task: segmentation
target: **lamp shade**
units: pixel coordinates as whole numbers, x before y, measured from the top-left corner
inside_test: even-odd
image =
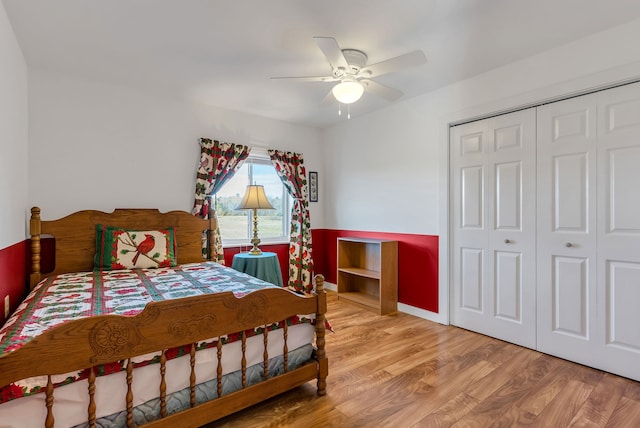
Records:
[[[267,199],[263,185],[247,185],[246,192],[237,209],[253,209],[253,237],[251,241],[253,247],[248,254],[257,255],[263,254],[262,253],[258,246],[260,242],[258,235],[258,220],[257,209],[275,209]]]
[[[364,92],[364,88],[362,84],[355,80],[346,80],[336,85],[332,89],[332,93],[337,100],[341,103],[345,104],[349,104],[354,102],[360,99]]]
[[[267,198],[265,193],[264,186],[260,185],[247,185],[246,192],[237,208],[235,209],[275,209],[271,204]]]

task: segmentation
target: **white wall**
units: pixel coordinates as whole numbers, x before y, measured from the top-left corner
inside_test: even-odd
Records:
[[[381,111],[348,121],[324,131],[323,144],[327,147],[325,163],[325,191],[332,196],[326,206],[325,220],[327,228],[440,235],[439,263],[439,313],[435,320],[448,323],[448,218],[448,124],[507,111],[511,109],[640,78],[640,50],[635,46],[640,37],[640,19],[629,23],[554,49],[428,94],[399,103]],[[428,78],[428,64],[425,68],[425,78]]]
[[[24,214],[27,207],[28,177],[27,170],[28,154],[27,69],[26,62],[18,45],[5,11],[4,5],[0,2],[0,165],[0,250],[25,239],[25,223]]]
[[[162,211],[179,209],[190,211],[193,206],[196,170],[199,159],[199,138],[204,137],[253,146],[303,152],[308,170],[321,170],[320,132],[315,129],[208,106],[194,104],[157,94],[149,94],[130,88],[30,68],[29,76],[30,160],[29,203],[42,207],[43,218],[56,218],[81,209],[98,209],[108,211],[118,207],[158,208]],[[313,228],[322,227],[322,208],[320,204],[311,204]]]

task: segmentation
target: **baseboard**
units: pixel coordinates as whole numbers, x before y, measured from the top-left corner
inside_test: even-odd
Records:
[[[422,318],[431,321],[447,325],[449,324],[447,320],[440,314],[429,311],[402,303],[398,303],[398,311]]]
[[[337,285],[326,281],[324,281],[324,289],[332,291],[337,292]]]
[[[398,303],[398,311],[441,324],[448,325],[448,321],[440,314],[405,304],[401,303]],[[326,290],[337,292],[337,285],[329,282],[325,281],[324,286]]]

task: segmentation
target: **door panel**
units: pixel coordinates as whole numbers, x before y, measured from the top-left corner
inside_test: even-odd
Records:
[[[608,186],[604,190],[608,192],[608,202],[609,208],[607,229],[609,233],[627,233],[636,234],[640,229],[640,219],[638,207],[640,207],[640,193],[637,188],[640,183],[640,146],[628,147],[613,148],[605,153],[608,158],[608,167],[609,171]]]
[[[535,346],[535,109],[522,111],[451,128],[451,168],[453,228],[452,323],[456,325],[529,347]]]
[[[512,162],[510,163],[499,164],[495,166],[496,198],[496,229],[505,231],[509,230],[514,231],[522,231],[521,218],[522,183],[521,162]]]
[[[496,337],[531,348],[535,348],[535,294],[536,257],[535,248],[535,168],[536,114],[534,108],[488,119],[490,138],[489,164],[487,168],[492,173],[488,177],[487,190],[487,218],[491,222],[488,237],[488,248],[491,259],[488,303],[492,309],[492,318]]]
[[[456,306],[469,313],[482,313],[484,309],[483,302],[483,289],[485,281],[485,259],[484,254],[486,250],[485,205],[484,185],[485,177],[485,161],[483,157],[484,148],[486,144],[486,123],[474,123],[466,125],[464,130],[459,129],[452,129],[451,143],[450,147],[452,158],[456,160],[456,168],[452,170],[452,186],[457,189],[456,196],[452,199],[454,216],[453,227],[459,231],[458,238],[458,245],[454,248],[455,254],[452,258],[454,264],[452,275],[457,285],[455,298]]]
[[[588,339],[589,314],[588,307],[588,261],[580,258],[553,257],[554,268],[553,283],[553,297],[552,301],[553,309],[553,332],[556,333],[569,335],[575,338]]]
[[[484,149],[484,145],[483,130],[476,130],[476,126],[472,131],[467,134],[460,136],[459,141],[459,152],[461,157],[463,157],[474,154],[478,155],[482,155]]]
[[[640,287],[638,283],[640,276],[640,263],[608,262],[607,295],[607,343],[624,349],[636,355],[640,350],[640,312],[637,305],[640,301]]]
[[[636,83],[598,93],[598,283],[598,313],[602,315],[601,327],[603,331],[603,337],[597,345],[602,356],[597,367],[640,381],[640,193],[639,189],[640,181],[640,84]]]
[[[586,153],[553,156],[552,190],[553,230],[558,231],[588,233],[587,225],[589,201],[588,188],[588,158]]]
[[[517,253],[497,252],[495,258],[496,262],[495,293],[496,298],[495,307],[495,316],[505,320],[518,322],[522,322],[521,313],[521,289],[522,285],[521,268],[521,254]]]
[[[461,248],[461,270],[460,274],[461,282],[461,301],[460,306],[466,309],[482,312],[482,298],[483,294],[482,290],[483,284],[483,250],[475,248]]]
[[[589,95],[546,105],[538,108],[537,152],[538,156],[537,197],[538,228],[537,241],[538,256],[537,277],[537,349],[546,353],[586,364],[591,347],[590,342],[600,334],[596,327],[596,304],[597,300],[596,277],[596,146],[597,142],[596,121],[596,95]]]
[[[640,84],[633,84],[547,105],[538,108],[538,285],[537,334],[538,350],[607,371],[640,380],[640,272],[640,191]]]
[[[461,168],[461,173],[462,193],[461,198],[462,220],[461,229],[473,229],[482,230],[484,226],[484,176],[483,167],[481,166],[472,166]]]
[[[637,93],[637,88],[633,88],[634,84],[610,90],[601,93],[600,99],[604,101],[602,118],[604,126],[601,130],[601,134],[604,136],[628,133],[635,134],[640,126],[640,100],[637,99],[637,94],[630,93],[628,97],[621,93],[628,91],[633,93],[634,89]],[[616,96],[621,96],[620,100],[615,99]]]
[[[574,104],[573,108],[564,110],[560,113],[554,114],[550,117],[551,128],[548,130],[552,132],[550,136],[550,144],[566,144],[570,142],[578,142],[579,145],[584,139],[588,139],[590,135],[593,135],[595,128],[591,128],[589,124],[591,113],[589,109],[581,106],[579,102]]]
[[[514,149],[518,149],[522,148],[523,139],[521,134],[522,128],[520,124],[507,126],[494,129],[494,151],[497,152],[504,150]]]

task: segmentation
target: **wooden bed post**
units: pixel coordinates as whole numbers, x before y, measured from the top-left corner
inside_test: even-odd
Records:
[[[31,246],[31,263],[30,286],[31,289],[40,282],[41,278],[40,266],[41,256],[41,244],[40,240],[41,228],[40,207],[33,207],[31,210],[30,226]]]
[[[317,382],[317,394],[321,396],[326,395],[326,378],[328,375],[328,361],[325,348],[325,315],[327,311],[327,302],[326,293],[324,289],[324,276],[319,274],[315,276],[316,293],[318,301],[315,329],[316,331],[316,358],[318,361],[319,366]]]

